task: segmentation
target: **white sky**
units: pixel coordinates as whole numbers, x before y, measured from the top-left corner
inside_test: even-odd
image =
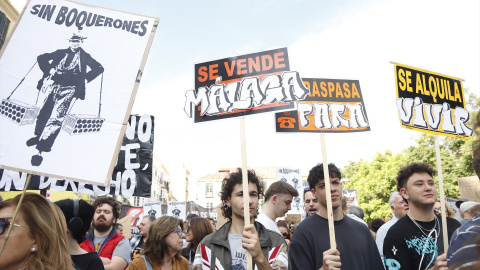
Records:
[[[160,20],[133,109],[133,114],[151,114],[155,116],[155,151],[172,175],[175,197],[183,197],[184,183],[178,172],[184,163],[191,173],[191,183],[223,166],[241,167],[239,120],[233,119],[194,125],[183,111],[185,91],[193,89],[195,63],[280,47],[288,47],[291,70],[299,71],[302,77],[349,79],[359,79],[371,128],[370,132],[330,135],[326,135],[328,161],[343,167],[350,161],[369,160],[378,152],[389,150],[397,152],[413,143],[412,137],[420,133],[401,128],[396,110],[394,76],[392,61],[464,79],[464,86],[478,95],[480,82],[480,5],[478,0],[438,1],[382,1],[378,0],[358,1],[295,0],[289,1],[230,1],[222,0],[210,1],[84,0],[80,2],[118,10],[156,17]],[[319,134],[275,134],[274,114],[270,113],[246,118],[248,165],[301,168],[304,174],[313,166],[322,160]],[[26,1],[10,0],[20,11]],[[191,184],[190,199],[194,199],[196,189]]]

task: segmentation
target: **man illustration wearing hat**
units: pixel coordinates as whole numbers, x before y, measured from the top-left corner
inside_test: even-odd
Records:
[[[97,78],[105,70],[101,65],[80,47],[86,37],[74,33],[69,39],[70,47],[66,49],[60,49],[54,52],[42,54],[37,57],[38,64],[43,73],[43,77],[38,82],[37,89],[47,93],[47,97],[37,117],[34,136],[26,142],[27,146],[31,146],[36,145],[36,149],[39,150],[39,154],[33,156],[31,162],[33,166],[39,166],[43,159],[40,154],[43,152],[50,152],[53,144],[61,128],[66,115],[74,98],[85,100],[85,84]]]

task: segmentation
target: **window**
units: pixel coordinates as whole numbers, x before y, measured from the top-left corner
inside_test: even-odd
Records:
[[[8,29],[10,22],[4,13],[0,11],[0,49],[2,48],[6,38]]]
[[[213,207],[213,202],[207,202],[207,209],[212,209]]]
[[[213,184],[211,183],[207,183],[206,186],[206,195],[204,196],[209,197],[213,197]]]
[[[134,199],[134,206],[140,206],[140,197],[135,196]]]

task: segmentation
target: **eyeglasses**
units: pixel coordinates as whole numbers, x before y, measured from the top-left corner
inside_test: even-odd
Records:
[[[288,237],[289,235],[289,234],[285,232],[281,234],[285,237]]]
[[[29,227],[19,225],[17,224],[13,224],[10,222],[5,218],[0,218],[0,236],[4,234],[7,230],[10,225],[12,225],[20,227],[24,227],[28,228]]]
[[[441,208],[433,208],[433,210],[436,214],[437,213],[441,212]]]
[[[184,235],[186,235],[186,232],[178,228],[175,228],[174,230],[180,238],[181,237]]]

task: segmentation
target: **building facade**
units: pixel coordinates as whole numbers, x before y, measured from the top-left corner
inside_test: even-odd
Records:
[[[0,50],[2,49],[8,35],[12,32],[14,24],[19,15],[19,13],[13,6],[10,2],[9,0],[1,0],[0,3]]]

